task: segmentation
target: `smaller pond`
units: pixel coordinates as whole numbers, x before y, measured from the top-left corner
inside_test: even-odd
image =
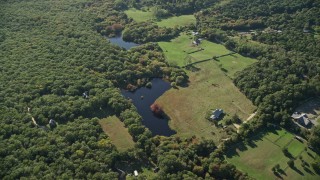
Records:
[[[162,118],[160,118],[154,115],[150,108],[150,107],[155,101],[158,97],[159,97],[171,87],[169,83],[162,80],[163,79],[156,78],[151,81],[152,83],[152,87],[151,89],[144,87],[142,87],[133,92],[131,92],[124,90],[121,91],[124,97],[132,99],[133,104],[135,105],[137,109],[139,114],[141,115],[143,119],[142,124],[146,126],[152,133],[154,135],[170,136],[176,133],[176,132],[171,129],[170,128],[168,124],[168,119]],[[141,96],[143,96],[143,99],[141,99]]]
[[[120,35],[115,37],[109,38],[108,38],[110,42],[111,43],[115,45],[119,46],[126,49],[127,50],[128,50],[133,47],[140,45],[133,42],[127,42],[123,40],[122,35]]]

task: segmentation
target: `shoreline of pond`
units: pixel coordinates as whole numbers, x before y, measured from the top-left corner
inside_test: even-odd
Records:
[[[151,80],[152,86],[151,88],[143,87],[141,87],[132,92],[133,91],[128,91],[123,89],[121,90],[121,94],[125,97],[131,99],[141,117],[142,117],[142,124],[148,128],[152,133],[155,137],[155,135],[170,136],[176,134],[176,132],[169,127],[169,118],[165,115],[162,117],[157,116],[151,111],[150,106],[162,95],[168,90],[171,88],[171,84],[159,78],[155,78]]]

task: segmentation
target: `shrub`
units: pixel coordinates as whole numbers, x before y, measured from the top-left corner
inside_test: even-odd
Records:
[[[287,163],[289,166],[290,167],[292,167],[290,168],[294,167],[294,162],[291,158]]]
[[[149,81],[146,85],[147,88],[151,88],[152,87],[152,83],[150,82]]]

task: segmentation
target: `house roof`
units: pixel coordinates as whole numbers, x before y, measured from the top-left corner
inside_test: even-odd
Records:
[[[298,123],[304,126],[308,126],[311,122],[310,121],[307,117],[302,116],[302,117],[298,119]]]
[[[223,110],[221,109],[217,109],[213,111],[212,110],[212,115],[209,117],[212,119],[216,119],[220,117],[223,112]]]
[[[49,123],[57,123],[52,119],[50,119]]]
[[[291,117],[294,119],[296,119],[296,120],[301,118],[302,117],[308,118],[307,115],[303,113],[303,114],[296,112],[294,112]]]

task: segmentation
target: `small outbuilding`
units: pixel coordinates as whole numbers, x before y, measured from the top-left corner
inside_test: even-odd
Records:
[[[137,177],[138,175],[138,174],[137,170],[134,170],[134,176]]]
[[[89,97],[88,92],[86,91],[82,94],[83,98],[88,99]]]
[[[50,128],[54,128],[58,125],[56,123],[52,118],[51,120],[50,118],[49,123]]]

